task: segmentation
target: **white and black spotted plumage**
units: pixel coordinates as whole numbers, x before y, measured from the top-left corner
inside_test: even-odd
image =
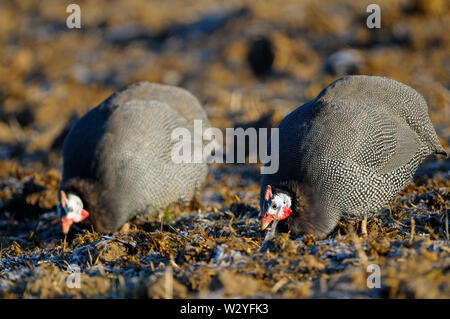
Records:
[[[170,137],[175,128],[186,128],[193,134],[194,120],[201,120],[203,127],[210,126],[205,112],[196,98],[186,90],[176,87],[145,82],[139,82],[116,92],[98,106],[86,114],[73,126],[65,140],[63,152],[63,173],[60,189],[68,194],[74,194],[80,197],[86,210],[90,213],[88,220],[100,231],[114,231],[131,219],[140,215],[154,214],[175,202],[187,203],[202,189],[207,173],[207,163],[175,163],[170,156],[176,141]]]
[[[328,86],[313,100],[298,108],[284,118],[279,127],[279,154],[280,164],[278,173],[270,175],[263,175],[261,183],[261,208],[264,204],[263,196],[267,185],[277,187],[290,181],[296,182],[301,192],[302,186],[311,187],[326,214],[317,225],[305,230],[298,221],[295,227],[289,227],[295,233],[312,232],[320,236],[328,234],[336,225],[339,220],[358,220],[378,214],[382,208],[395,198],[399,191],[409,184],[420,163],[429,155],[438,154],[447,155],[439,141],[428,115],[427,105],[423,97],[411,87],[388,78],[372,76],[347,76],[336,81]],[[288,223],[294,224],[299,215],[293,212]],[[314,216],[314,212],[308,212],[309,216]]]

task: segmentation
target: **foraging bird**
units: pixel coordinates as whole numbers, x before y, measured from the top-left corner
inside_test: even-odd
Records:
[[[278,226],[290,230],[293,235],[308,233],[321,237],[330,233],[340,220],[363,220],[362,229],[366,235],[366,219],[379,214],[382,208],[392,201],[399,192],[411,182],[413,175],[423,160],[434,153],[449,156],[440,143],[427,112],[427,105],[423,97],[411,87],[388,78],[372,76],[347,76],[336,81],[327,87],[314,99],[298,108],[285,117],[279,125],[279,168],[278,173],[263,175],[261,182],[260,207],[262,214],[262,229],[266,228],[273,220],[279,221]]]
[[[207,127],[209,123],[205,112],[196,98],[186,90],[172,86],[140,82],[129,86],[113,94],[103,102],[83,116],[71,129],[64,142],[63,151],[63,175],[59,190],[59,206],[63,232],[67,233],[72,224],[85,220],[93,224],[96,230],[103,232],[112,232],[123,226],[125,230],[129,220],[162,210],[172,203],[187,203],[197,196],[205,181],[208,166],[204,160],[198,163],[177,163],[172,160],[171,153],[176,141],[172,140],[171,135],[176,128],[184,128],[193,133],[194,120],[201,120],[202,126]]]

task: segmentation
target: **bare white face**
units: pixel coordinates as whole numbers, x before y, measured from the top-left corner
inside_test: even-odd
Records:
[[[80,222],[84,220],[89,216],[89,212],[83,209],[83,203],[79,196],[70,193],[66,194],[63,190],[60,190],[59,196],[60,202],[57,207],[59,215],[61,219],[62,230],[64,234],[67,234],[72,224]]]
[[[81,200],[77,195],[72,194],[68,193],[66,203],[68,209],[68,213],[67,213],[66,217],[74,222],[79,222],[83,219],[81,213],[83,208],[83,204]]]
[[[267,212],[268,214],[273,216],[277,218],[282,217],[281,214],[283,214],[283,209],[282,209],[285,205],[289,210],[291,207],[291,198],[287,194],[281,193],[280,194],[276,194],[272,197],[271,204]]]
[[[264,230],[272,221],[276,221],[285,219],[292,213],[291,206],[292,203],[290,195],[283,192],[278,192],[274,194],[270,185],[267,185],[264,195],[264,201],[262,209],[262,214],[261,229]]]

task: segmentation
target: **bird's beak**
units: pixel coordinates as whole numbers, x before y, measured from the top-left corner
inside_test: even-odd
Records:
[[[64,234],[66,234],[68,233],[70,228],[73,223],[74,222],[70,219],[66,217],[62,217],[64,218],[61,218],[62,230]]]
[[[281,210],[281,215],[278,211],[277,215],[272,215],[267,213],[267,212],[263,215],[261,227],[261,230],[263,230],[268,227],[268,226],[274,219],[278,220],[282,220],[288,217],[292,212],[292,210],[285,206],[283,206]]]
[[[265,212],[262,219],[261,230],[262,230],[266,229],[269,224],[273,221],[274,217],[266,212],[266,214]]]
[[[69,218],[66,216],[62,217],[61,220],[62,230],[64,234],[67,234],[68,233],[71,226],[74,222],[77,223],[82,221],[88,217],[89,216],[89,212],[83,209],[81,211],[80,218],[75,220],[76,219]]]

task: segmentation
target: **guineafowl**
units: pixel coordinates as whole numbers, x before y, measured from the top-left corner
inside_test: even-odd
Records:
[[[308,233],[321,237],[330,233],[340,220],[363,220],[362,229],[367,234],[365,223],[367,218],[375,216],[406,186],[411,182],[414,173],[425,158],[433,154],[448,155],[440,143],[427,112],[427,105],[423,97],[411,87],[388,78],[373,76],[348,76],[337,80],[321,91],[317,97],[288,114],[279,125],[279,169],[277,173],[262,175],[260,201],[263,229],[274,220],[281,229],[290,230],[293,236]]]
[[[155,213],[164,209],[172,203],[187,203],[197,196],[204,183],[207,173],[207,165],[205,161],[193,163],[175,163],[170,155],[176,141],[172,139],[171,135],[175,128],[185,128],[193,132],[194,120],[201,120],[202,126],[207,127],[209,123],[205,112],[195,97],[184,89],[171,86],[140,82],[129,86],[113,94],[103,102],[83,116],[71,129],[63,144],[63,173],[59,191],[60,202],[58,206],[61,216],[63,232],[67,233],[72,223],[84,220],[91,222],[97,231],[110,232],[117,230],[133,218]]]

